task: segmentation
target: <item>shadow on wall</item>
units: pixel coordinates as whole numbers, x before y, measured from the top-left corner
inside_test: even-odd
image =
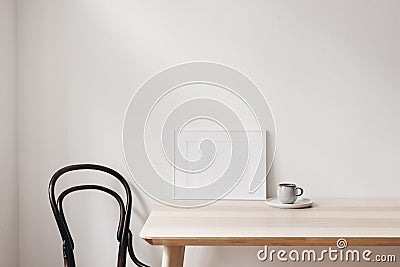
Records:
[[[144,192],[140,191],[131,181],[128,181],[132,191],[133,197],[133,205],[131,223],[131,228],[133,232],[134,238],[134,247],[135,251],[140,259],[145,262],[152,266],[161,266],[162,250],[162,246],[152,246],[150,245],[140,237],[140,232],[151,211],[152,206],[159,204],[149,200]]]

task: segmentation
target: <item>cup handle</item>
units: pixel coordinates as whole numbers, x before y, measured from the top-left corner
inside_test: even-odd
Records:
[[[303,193],[303,189],[301,187],[297,187],[295,188],[296,192],[298,190],[301,192],[296,193],[296,196],[301,196]]]

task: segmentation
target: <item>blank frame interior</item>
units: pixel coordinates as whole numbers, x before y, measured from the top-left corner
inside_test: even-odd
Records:
[[[174,199],[211,199],[220,198],[230,200],[265,200],[267,190],[265,181],[266,177],[266,133],[261,131],[180,131],[176,131],[174,138]],[[232,179],[236,184],[225,188],[214,188],[220,186],[219,179]],[[212,188],[204,191],[192,190],[186,190],[189,188],[200,188],[202,187]]]

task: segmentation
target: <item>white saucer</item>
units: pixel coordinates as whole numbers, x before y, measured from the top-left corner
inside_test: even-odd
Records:
[[[313,201],[307,198],[298,198],[294,203],[290,204],[284,204],[280,202],[277,198],[278,197],[274,197],[266,200],[266,203],[271,206],[276,208],[287,209],[297,209],[311,207],[313,203]]]

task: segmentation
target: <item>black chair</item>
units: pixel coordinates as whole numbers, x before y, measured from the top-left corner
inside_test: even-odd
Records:
[[[56,172],[52,177],[49,184],[49,191],[48,189],[50,203],[63,243],[63,247],[64,267],[75,267],[74,251],[74,243],[65,218],[63,210],[63,199],[69,194],[76,191],[87,190],[98,190],[107,193],[115,198],[119,205],[120,212],[120,216],[117,234],[117,239],[119,243],[117,267],[125,267],[127,250],[133,262],[140,267],[150,267],[143,263],[135,256],[132,244],[133,238],[132,233],[129,228],[130,222],[132,202],[132,196],[130,188],[126,180],[117,172],[107,167],[93,164],[78,164],[64,167]],[[126,202],[125,206],[121,197],[114,191],[108,188],[98,185],[93,184],[85,185],[80,185],[71,187],[62,192],[56,200],[55,193],[55,185],[58,179],[64,174],[75,170],[94,170],[104,172],[109,174],[118,180],[124,187],[126,194]]]

